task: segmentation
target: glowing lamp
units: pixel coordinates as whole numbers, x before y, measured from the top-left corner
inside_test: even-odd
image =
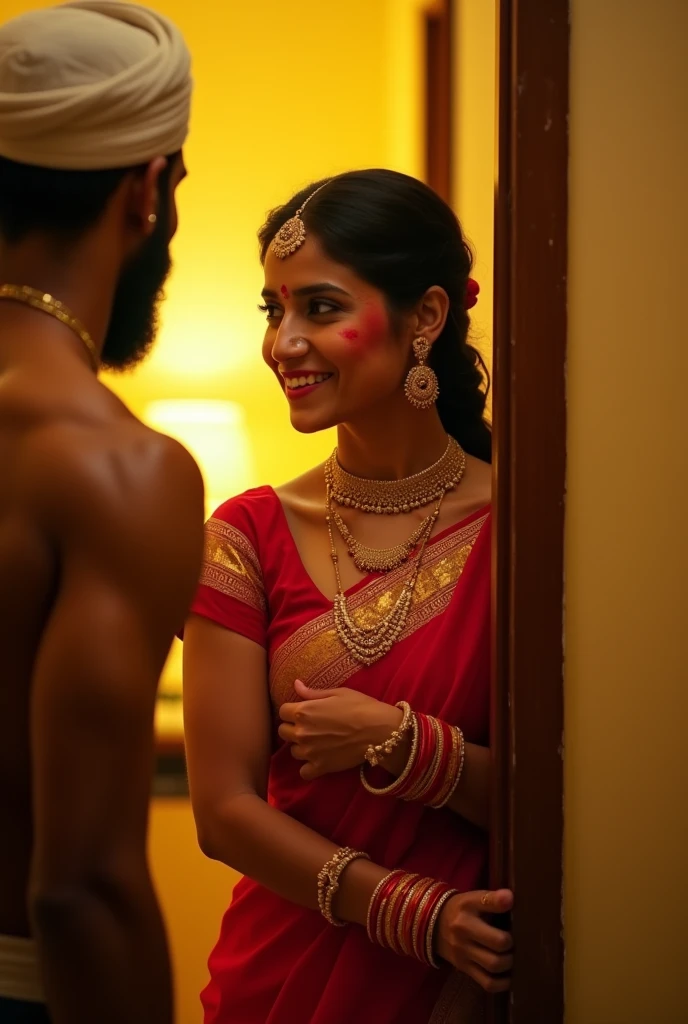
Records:
[[[152,427],[180,441],[196,459],[203,475],[206,489],[206,511],[209,515],[223,501],[255,485],[255,470],[251,442],[247,431],[243,407],[230,401],[173,399],[153,401],[145,408],[144,419]]]

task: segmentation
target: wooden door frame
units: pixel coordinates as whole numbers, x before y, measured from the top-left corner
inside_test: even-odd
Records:
[[[494,609],[493,746],[495,762],[491,848],[491,885],[513,887],[516,901],[512,921],[516,955],[512,994],[492,1007],[492,1020],[514,1024],[561,1024],[564,1014],[562,897],[563,817],[563,570],[566,451],[566,395],[569,21],[568,0],[498,0],[498,127],[495,235],[494,376]]]
[[[432,0],[423,12],[425,143],[424,149],[425,169],[425,180],[450,206],[452,201],[453,145],[454,131],[453,60],[454,53],[453,24],[454,0]]]

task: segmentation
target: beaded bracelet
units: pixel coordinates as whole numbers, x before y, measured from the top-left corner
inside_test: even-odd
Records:
[[[360,770],[361,782],[365,789],[373,795],[389,795],[408,801],[418,801],[436,809],[446,806],[458,787],[462,776],[465,760],[465,740],[462,730],[429,716],[411,712],[409,727],[412,732],[411,750],[408,761],[401,775],[390,784],[381,788],[373,786],[367,779],[364,764]]]
[[[442,882],[397,870],[388,874],[375,889],[369,905],[367,927],[370,940],[401,955],[409,955],[432,967],[438,967],[434,951],[434,938],[441,910],[449,899],[458,892]]]
[[[406,766],[402,774],[389,785],[383,788],[377,788],[372,786],[368,781],[365,774],[365,764],[360,767],[360,776],[362,784],[369,793],[376,795],[398,795],[398,790],[403,787],[407,780],[409,775],[412,770],[417,758],[417,751],[419,739],[418,716],[412,713],[411,720],[411,726],[412,735],[410,756]]]
[[[339,849],[320,871],[317,877],[318,897],[318,906],[323,917],[333,926],[342,927],[347,923],[335,918],[332,909],[333,900],[339,888],[340,878],[343,872],[352,861],[358,859],[369,859],[367,854],[348,847]]]
[[[413,715],[410,705],[404,701],[400,701],[394,706],[403,711],[403,718],[398,728],[393,731],[388,739],[382,744],[368,746],[365,753],[365,760],[373,767],[377,766],[385,757],[389,756],[402,740],[405,734],[411,726],[411,722]]]

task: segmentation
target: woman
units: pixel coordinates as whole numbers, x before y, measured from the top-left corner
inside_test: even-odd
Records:
[[[202,850],[243,873],[210,962],[211,981],[202,996],[207,1024],[407,1024],[480,1018],[481,992],[507,989],[511,941],[488,917],[511,909],[511,892],[484,892],[489,783],[488,716],[490,585],[490,432],[483,418],[488,377],[478,353],[467,344],[468,309],[477,296],[468,249],[452,211],[426,186],[397,172],[351,172],[312,186],[272,213],[260,233],[267,328],[262,352],[288,400],[292,425],[305,434],[337,425],[339,446],[330,461],[282,488],[259,487],[225,503],[208,523],[205,569],[185,636],[185,715],[191,796]]]

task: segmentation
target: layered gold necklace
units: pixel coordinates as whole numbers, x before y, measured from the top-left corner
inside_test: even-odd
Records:
[[[400,480],[378,481],[357,477],[345,471],[338,462],[336,449],[325,465],[327,504],[327,521],[332,557],[337,583],[337,592],[334,602],[335,627],[340,640],[356,660],[365,665],[373,664],[387,653],[402,633],[410,610],[425,548],[440,514],[441,504],[446,493],[459,484],[465,471],[466,457],[463,450],[453,438],[449,438],[446,450],[438,461],[421,472]],[[358,626],[349,611],[341,580],[333,527],[337,528],[358,570],[372,572],[387,572],[399,567],[415,553],[408,579],[403,584],[400,595],[388,613],[372,626]],[[336,509],[335,504],[374,514],[402,514],[433,503],[437,504],[403,543],[382,549],[373,548],[356,540]]]
[[[27,286],[21,286],[3,283],[0,287],[0,299],[15,301],[25,304],[56,319],[72,330],[80,340],[87,351],[92,368],[97,373],[99,366],[99,357],[97,348],[90,334],[81,322],[71,312],[68,307],[48,293],[42,292]]]

